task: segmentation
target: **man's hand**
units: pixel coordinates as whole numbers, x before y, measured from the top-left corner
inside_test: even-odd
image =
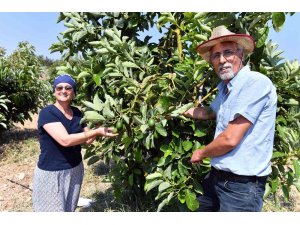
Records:
[[[183,113],[181,114],[184,116],[189,118],[193,118],[193,116],[195,108],[190,108],[190,109]]]
[[[193,152],[190,162],[194,164],[199,163],[204,159],[202,158],[206,158],[204,157],[203,156],[203,150],[201,149],[202,150],[197,150]]]
[[[195,119],[206,120],[215,119],[216,116],[214,112],[208,107],[193,107],[195,108],[190,108],[190,109],[183,113],[181,114],[186,117]]]

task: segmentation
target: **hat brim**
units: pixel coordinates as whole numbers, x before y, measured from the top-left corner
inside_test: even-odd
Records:
[[[204,42],[197,47],[197,52],[201,55],[203,59],[209,62],[210,60],[210,49],[217,44],[223,42],[235,42],[242,46],[244,48],[244,52],[247,54],[252,53],[255,47],[255,43],[253,39],[250,35],[244,34],[234,34],[232,35],[227,35],[212,39],[208,40],[209,41]]]

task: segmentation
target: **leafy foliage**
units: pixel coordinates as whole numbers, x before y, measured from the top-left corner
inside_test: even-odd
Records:
[[[0,115],[0,127],[1,127],[5,129],[7,128],[5,115],[4,112],[7,112],[8,110],[8,108],[6,104],[10,102],[5,96],[6,95],[1,95],[0,98],[0,110],[1,108]],[[2,112],[3,111],[3,114]]]
[[[2,122],[6,124],[1,127],[9,128],[9,122],[19,122],[23,123],[26,119],[31,119],[30,112],[36,113],[38,109],[49,96],[49,86],[41,80],[40,76],[41,74],[39,61],[37,55],[36,57],[34,47],[27,42],[20,42],[16,51],[7,57],[0,57],[0,96],[5,96],[4,101],[2,106],[6,110],[1,114]]]
[[[268,22],[271,21],[275,30],[281,30],[286,13],[170,13],[60,13],[58,22],[62,21],[67,28],[59,38],[59,42],[52,45],[52,51],[59,51],[64,54],[64,58],[77,57],[79,64],[69,64],[59,67],[59,71],[73,74],[81,84],[78,97],[85,108],[85,120],[92,126],[99,124],[116,127],[120,135],[115,139],[100,139],[87,149],[85,157],[92,163],[102,158],[108,162],[112,160],[115,166],[109,174],[117,197],[127,193],[131,194],[140,202],[148,197],[157,201],[157,210],[168,210],[195,211],[199,207],[196,196],[202,193],[201,179],[210,169],[209,159],[194,167],[189,162],[192,152],[203,147],[212,140],[214,131],[214,122],[196,121],[181,116],[180,114],[193,106],[208,105],[214,97],[218,81],[211,68],[195,51],[197,45],[209,37],[214,26],[225,25],[234,32],[252,34],[257,44],[257,48],[253,54],[246,59],[253,69],[261,72],[271,78],[277,87],[279,100],[273,161],[273,172],[268,184],[267,191],[275,192],[280,188],[285,191],[287,198],[290,185],[299,186],[299,129],[295,122],[299,116],[299,65],[297,61],[280,63],[282,59],[276,45],[270,42],[266,43],[269,30]],[[149,36],[142,38],[138,34],[149,29],[158,29],[162,37],[157,42],[151,42]]]

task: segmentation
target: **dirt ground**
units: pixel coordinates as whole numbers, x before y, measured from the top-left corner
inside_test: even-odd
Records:
[[[30,151],[29,157],[22,155],[22,148],[21,144],[25,139],[29,138],[37,140],[37,133],[36,129],[37,121],[37,115],[34,115],[32,121],[26,121],[24,125],[20,124],[16,124],[13,130],[14,135],[11,136],[8,134],[3,137],[9,139],[14,139],[15,136],[20,136],[22,140],[16,140],[16,149],[13,150],[16,152],[10,152],[9,155],[8,160],[2,160],[1,153],[0,154],[0,200],[0,211],[31,211],[31,187],[33,172],[36,165],[37,159],[37,154],[32,154],[33,151],[36,152],[38,151],[37,141],[30,141],[28,145],[32,148],[36,149],[27,149],[23,151]],[[9,147],[11,141],[5,140],[5,144],[2,145],[1,148],[6,151]]]
[[[33,171],[35,167],[36,162],[31,162],[26,165],[22,164],[11,164],[5,165],[0,167],[0,211],[31,211],[31,186]]]

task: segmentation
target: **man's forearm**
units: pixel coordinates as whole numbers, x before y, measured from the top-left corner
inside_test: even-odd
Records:
[[[194,151],[192,156],[191,161],[193,163],[197,163],[201,161],[205,158],[209,157],[209,158],[223,155],[232,150],[236,145],[226,134],[222,133],[214,140],[203,149],[201,149]]]

